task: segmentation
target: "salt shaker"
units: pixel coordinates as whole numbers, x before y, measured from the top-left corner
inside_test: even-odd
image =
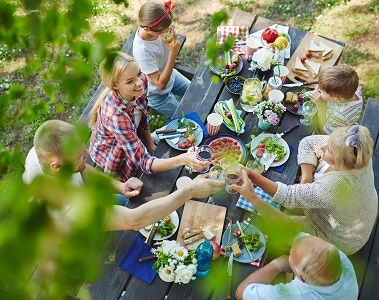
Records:
[[[210,270],[211,262],[212,262],[213,250],[214,252],[213,247],[209,240],[206,240],[200,244],[197,248],[196,250],[197,268],[196,276],[199,277],[203,277],[207,276]]]

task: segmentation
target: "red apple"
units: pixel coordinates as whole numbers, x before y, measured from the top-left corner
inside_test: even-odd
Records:
[[[214,252],[213,250],[213,255],[212,260],[214,260],[218,258],[222,252],[222,249],[220,245],[216,242],[212,240],[209,242],[212,244],[213,248]]]

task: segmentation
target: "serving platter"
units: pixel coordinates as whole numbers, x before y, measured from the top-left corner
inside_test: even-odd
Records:
[[[254,234],[259,233],[259,241],[264,245],[256,251],[250,251],[254,261],[262,257],[266,248],[266,241],[264,236],[262,232],[255,226],[251,224],[247,224],[249,225],[244,229],[244,234],[250,233]],[[234,223],[231,228],[227,228],[224,232],[222,238],[222,247],[224,250],[227,245],[229,234],[231,229],[230,239],[228,246],[230,246],[238,242],[237,237],[233,235],[233,231],[239,227]],[[242,255],[238,257],[234,256],[233,259],[236,261],[243,263],[248,263],[252,262],[250,257],[245,246],[241,249]],[[227,250],[227,253],[231,253],[231,250]]]
[[[265,139],[269,137],[277,138],[276,134],[262,133],[253,139],[251,143],[252,155],[255,159],[256,157],[256,153],[258,149],[259,144]],[[278,138],[276,142],[281,145],[285,147],[284,148],[286,152],[285,156],[281,159],[277,161],[275,161],[269,166],[274,167],[279,166],[285,163],[288,159],[290,155],[290,151],[289,146],[286,141],[282,138]]]
[[[175,226],[175,227],[170,235],[164,236],[159,235],[161,234],[156,233],[154,236],[153,240],[156,241],[164,240],[169,238],[175,234],[178,229],[179,225],[179,217],[177,212],[175,211],[170,214],[171,220],[171,221]],[[149,234],[149,231],[144,228],[143,228],[138,231],[143,235],[143,236],[147,238]]]
[[[203,131],[199,124],[191,119],[185,118],[184,120],[184,124],[193,123],[196,127],[197,128],[193,132],[196,138],[194,143],[197,147],[202,142],[203,136]],[[183,151],[187,151],[190,147],[184,148],[180,148],[179,145],[180,143],[185,141],[185,134],[183,134],[183,135],[179,137],[179,141],[177,138],[169,139],[167,138],[165,139],[169,146],[170,146],[175,149]],[[178,127],[178,119],[175,119],[166,125],[165,129],[177,129]]]
[[[239,139],[231,135],[225,134],[221,134],[210,138],[204,143],[210,146],[214,150],[215,154],[212,160],[212,165],[218,165],[221,159],[227,156],[234,158],[240,163],[242,164],[246,161],[247,157],[247,150],[245,144]]]

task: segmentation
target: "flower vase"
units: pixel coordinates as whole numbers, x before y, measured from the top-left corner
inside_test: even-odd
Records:
[[[265,121],[261,118],[259,118],[258,125],[258,126],[261,130],[266,131],[270,129],[271,125],[270,123]]]

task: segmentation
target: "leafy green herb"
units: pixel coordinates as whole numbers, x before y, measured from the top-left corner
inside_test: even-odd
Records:
[[[169,220],[163,221],[158,227],[156,233],[161,235],[161,237],[163,237],[171,235],[174,229],[175,229],[175,225],[172,223],[171,219]]]

